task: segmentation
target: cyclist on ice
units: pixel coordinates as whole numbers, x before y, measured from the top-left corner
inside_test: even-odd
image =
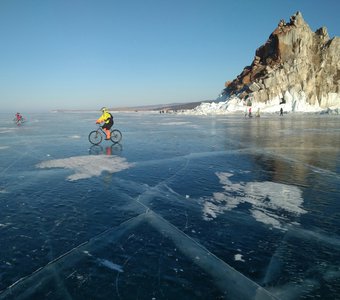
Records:
[[[102,115],[97,119],[96,124],[105,123],[102,125],[102,129],[105,131],[106,135],[106,140],[110,140],[111,136],[110,130],[113,125],[113,117],[106,107],[103,107],[102,109],[101,107]]]
[[[23,117],[22,116],[18,111],[15,115],[16,122],[19,122],[23,121]]]

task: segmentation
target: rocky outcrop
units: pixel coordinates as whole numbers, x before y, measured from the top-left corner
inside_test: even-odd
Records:
[[[235,96],[242,98],[250,95],[254,102],[260,103],[274,100],[284,102],[289,98],[306,99],[307,104],[318,106],[321,108],[328,108],[340,105],[340,37],[330,38],[325,27],[323,27],[314,32],[310,28],[303,18],[301,13],[298,12],[290,18],[290,22],[286,23],[283,19],[279,22],[278,26],[270,36],[266,43],[257,49],[251,66],[247,66],[237,78],[232,81],[226,82],[223,95],[228,97]]]

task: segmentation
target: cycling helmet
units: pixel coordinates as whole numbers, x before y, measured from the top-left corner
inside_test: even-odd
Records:
[[[107,111],[108,109],[106,107],[102,107],[101,110],[103,112]]]

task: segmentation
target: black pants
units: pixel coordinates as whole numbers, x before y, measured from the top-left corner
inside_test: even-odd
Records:
[[[102,127],[103,129],[107,129],[110,130],[113,125],[114,121],[113,123],[113,119],[109,119],[109,122],[104,124]]]

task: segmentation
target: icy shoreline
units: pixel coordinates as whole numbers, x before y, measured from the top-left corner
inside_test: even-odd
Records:
[[[340,111],[340,103],[326,108],[322,108],[318,105],[311,105],[307,102],[306,95],[302,92],[298,94],[292,94],[287,91],[282,98],[277,96],[272,99],[265,102],[256,102],[251,99],[246,101],[237,97],[227,98],[220,102],[204,103],[193,109],[180,112],[181,114],[192,115],[211,115],[239,113],[244,113],[248,112],[250,107],[253,115],[257,113],[267,113],[271,114],[275,113],[279,113],[282,107],[283,113],[325,114],[334,114],[338,115]],[[334,94],[334,98],[332,102],[336,103],[337,94]],[[250,100],[251,105],[248,104]]]

